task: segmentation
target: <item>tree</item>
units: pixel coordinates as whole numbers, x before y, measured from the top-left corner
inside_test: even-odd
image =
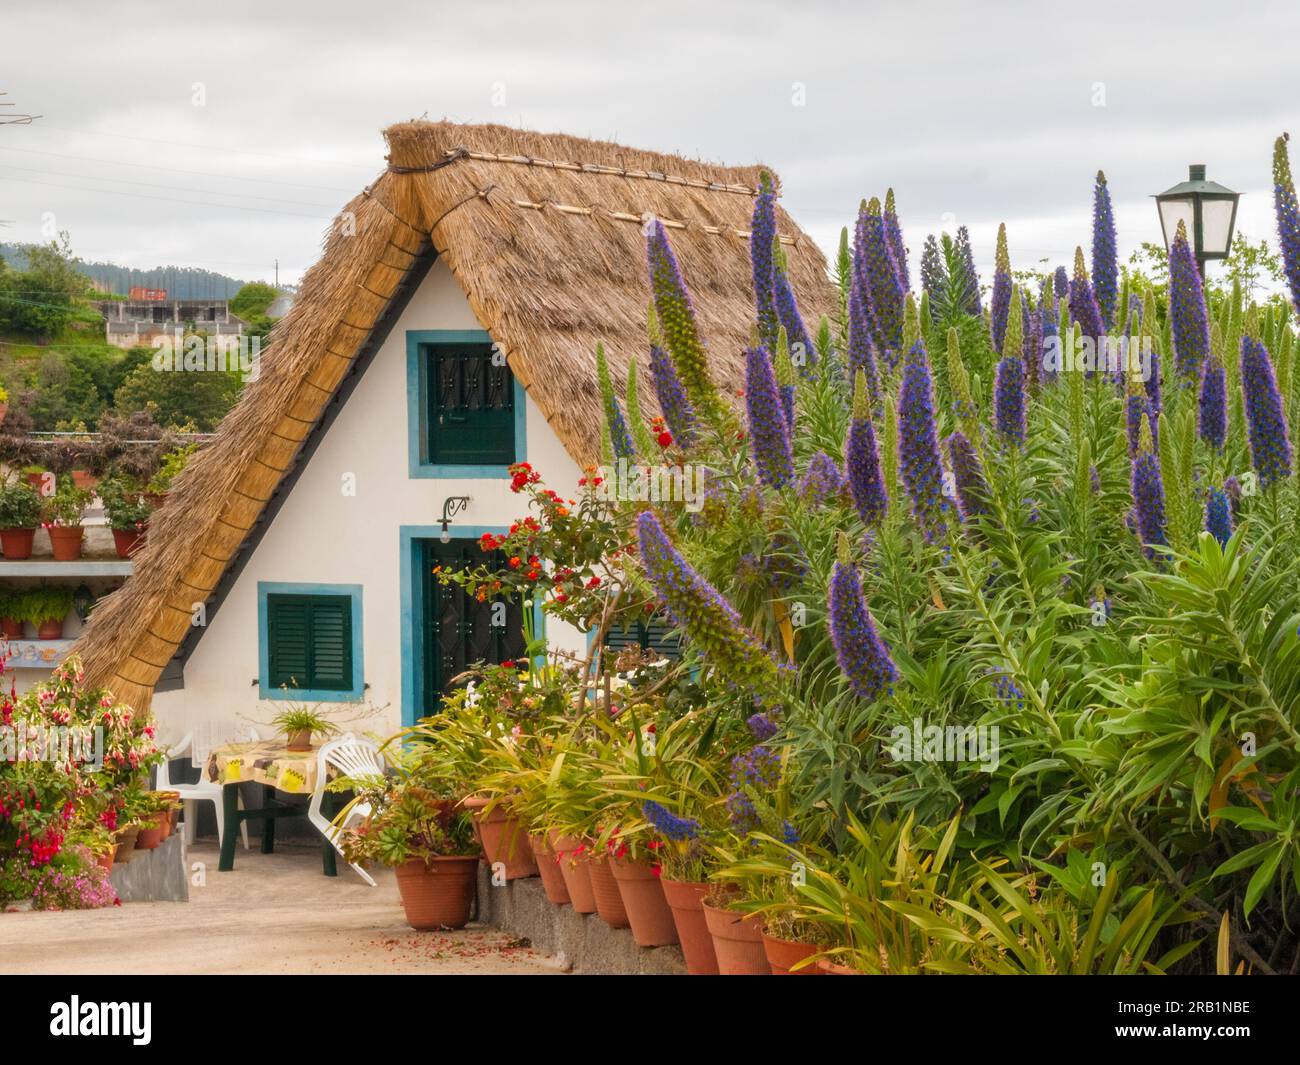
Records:
[[[207,370],[156,370],[149,361],[133,369],[114,394],[114,406],[122,414],[145,409],[154,404],[156,420],[163,426],[180,426],[191,422],[197,430],[206,432],[213,429],[238,398],[243,386],[243,375],[237,371]]]
[[[40,336],[52,336],[70,321],[76,312],[76,299],[87,292],[88,280],[79,272],[76,259],[71,250],[68,234],[65,230],[59,234],[59,239],[46,245],[29,245],[24,248],[28,268],[21,272],[7,271],[0,280],[0,323],[13,331]]]
[[[269,306],[280,294],[274,286],[263,282],[249,282],[241,287],[229,304],[231,313],[245,320],[250,320],[251,316],[264,317]]]

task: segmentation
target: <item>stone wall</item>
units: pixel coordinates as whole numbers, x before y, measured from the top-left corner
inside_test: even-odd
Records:
[[[568,905],[556,906],[547,899],[540,878],[534,877],[510,881],[505,886],[493,887],[487,867],[480,865],[478,885],[478,920],[528,940],[536,951],[559,958],[576,972],[590,974],[635,975],[680,975],[686,972],[683,956],[677,947],[642,948],[636,945],[628,929],[611,929],[597,914],[581,915]]]
[[[189,878],[182,836],[178,830],[161,843],[159,847],[148,851],[136,851],[130,862],[114,864],[109,877],[122,903],[154,901],[188,901]]]

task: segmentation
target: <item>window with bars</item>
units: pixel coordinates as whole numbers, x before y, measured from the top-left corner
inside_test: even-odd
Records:
[[[422,346],[424,397],[420,462],[436,466],[507,466],[517,460],[515,403],[516,393],[513,374],[490,343],[437,343]]]

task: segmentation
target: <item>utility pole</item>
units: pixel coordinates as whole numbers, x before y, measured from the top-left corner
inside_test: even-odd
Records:
[[[278,258],[276,258],[274,262],[275,275],[275,287],[278,291],[279,286],[278,277]]]

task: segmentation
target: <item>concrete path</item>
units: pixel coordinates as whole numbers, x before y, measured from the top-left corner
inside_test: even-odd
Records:
[[[218,873],[216,846],[202,841],[190,851],[189,863],[201,863],[206,886],[191,885],[189,903],[137,903],[93,911],[0,913],[0,974],[133,974],[246,973],[278,974],[373,973],[556,974],[559,964],[484,926],[450,933],[416,933],[405,924],[392,872],[376,870],[377,888],[368,887],[341,863],[337,879],[322,876],[319,847],[280,843],[272,856],[238,848],[234,872]]]

